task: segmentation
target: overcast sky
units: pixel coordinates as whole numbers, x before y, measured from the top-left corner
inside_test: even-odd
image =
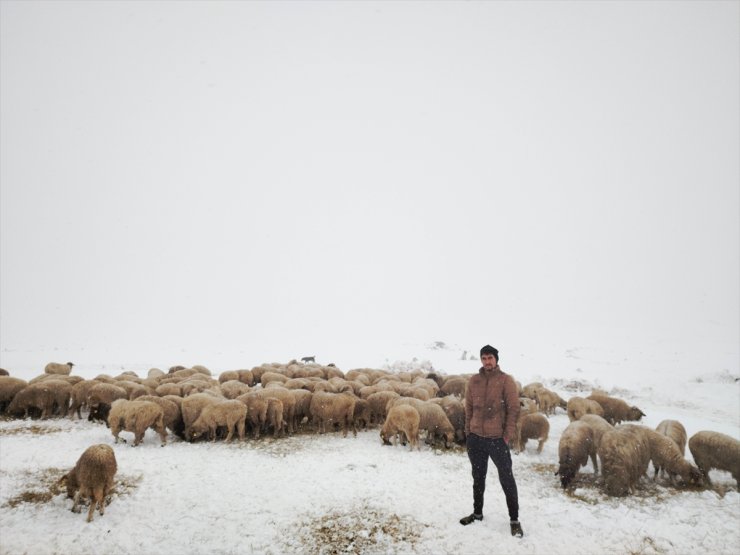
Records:
[[[460,338],[493,343],[556,336],[575,345],[587,336],[639,336],[686,341],[709,334],[734,342],[740,332],[740,60],[740,2],[83,2],[0,2],[0,342],[5,349],[107,345],[134,351],[155,345],[236,348],[267,342],[284,345],[287,358],[319,344]]]

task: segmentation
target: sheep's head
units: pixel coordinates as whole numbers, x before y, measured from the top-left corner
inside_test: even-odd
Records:
[[[688,475],[681,475],[684,482],[691,486],[699,486],[703,485],[704,481],[704,477],[701,471],[694,465],[690,465]]]
[[[390,441],[389,440],[390,435],[385,433],[382,429],[380,432],[380,436],[383,444],[386,445],[392,445]]]
[[[631,406],[629,410],[628,415],[628,420],[633,421],[639,421],[642,417],[646,416],[640,409],[635,406]]]

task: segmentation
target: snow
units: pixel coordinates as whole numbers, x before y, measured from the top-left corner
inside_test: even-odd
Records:
[[[582,469],[572,492],[563,492],[556,477],[558,440],[569,419],[561,409],[550,420],[550,436],[540,455],[531,441],[523,453],[513,456],[524,538],[510,537],[505,501],[492,464],[489,470],[483,521],[463,528],[457,521],[472,510],[472,477],[464,449],[445,451],[422,445],[421,451],[380,445],[378,430],[362,431],[356,436],[298,434],[288,438],[248,440],[243,443],[185,443],[170,435],[168,446],[162,447],[151,430],[140,447],[114,443],[109,430],[102,425],[65,419],[0,421],[0,554],[173,553],[490,553],[492,549],[513,554],[688,553],[740,553],[740,496],[729,473],[712,470],[713,487],[707,490],[675,489],[663,481],[643,480],[638,494],[625,498],[608,498],[593,481],[591,464]],[[672,354],[655,350],[648,365],[637,356],[619,366],[619,373],[601,370],[610,357],[593,357],[594,349],[582,348],[574,369],[571,349],[550,360],[550,367],[515,363],[514,353],[503,349],[501,366],[524,384],[540,380],[564,397],[587,393],[598,384],[645,411],[644,425],[654,427],[664,418],[680,419],[690,435],[709,428],[740,438],[740,387],[734,351],[719,366],[697,369],[690,357],[677,364]],[[84,515],[70,512],[71,502],[61,490],[42,502],[17,501],[22,492],[48,492],[53,481],[73,465],[86,446],[97,443],[112,444],[118,461],[116,493],[103,515],[86,524]],[[448,373],[476,371],[476,360],[462,360],[460,346],[432,342],[379,351],[376,355],[347,353],[345,370],[362,366],[402,369],[424,367]],[[89,363],[107,353],[54,353],[3,353],[3,365],[14,375],[29,378],[39,373],[37,360],[79,358],[75,373],[89,378],[103,371],[116,375],[123,367],[144,374],[151,365]],[[190,362],[205,364],[216,373],[237,367],[216,355]],[[257,360],[237,366],[250,367],[268,360]]]

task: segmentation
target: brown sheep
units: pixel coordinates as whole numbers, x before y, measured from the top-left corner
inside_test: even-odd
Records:
[[[267,418],[268,398],[258,395],[256,391],[253,391],[240,396],[236,399],[244,404],[247,408],[247,418],[246,422],[252,430],[253,436],[256,440],[260,437],[260,433],[266,422]]]
[[[223,384],[228,381],[239,381],[239,375],[237,371],[225,371],[220,374],[218,378],[219,383]]]
[[[245,393],[249,392],[250,388],[249,386],[243,383],[238,380],[229,380],[224,382],[220,384],[221,391],[225,398],[232,400],[237,398]]]
[[[9,372],[6,370],[2,368],[0,368],[0,376],[9,376]]]
[[[44,373],[46,374],[69,375],[74,365],[72,362],[60,363],[50,362],[45,366]]]
[[[367,429],[370,424],[370,409],[368,401],[365,399],[356,399],[353,418],[356,428]]]
[[[648,438],[639,426],[625,425],[605,433],[602,437],[598,451],[598,455],[601,460],[605,491],[609,496],[625,496],[635,488],[641,477],[645,475],[650,461],[650,447]]]
[[[388,409],[388,405],[390,401],[400,398],[400,395],[394,391],[378,391],[364,398],[368,401],[368,403],[370,414],[371,425],[377,425],[385,421]]]
[[[95,385],[102,383],[96,380],[84,380],[72,386],[71,393],[71,400],[70,407],[67,414],[72,418],[76,412],[78,419],[81,419],[81,408],[88,408],[87,399],[90,389]]]
[[[101,421],[107,424],[109,412],[112,404],[115,400],[128,398],[126,390],[119,386],[109,383],[100,383],[91,387],[88,392],[87,403],[89,410],[88,421]]]
[[[182,418],[181,410],[179,404],[170,397],[160,397],[152,395],[137,397],[136,401],[147,401],[156,403],[162,408],[164,416],[164,426],[181,439],[184,439],[184,424]]]
[[[385,421],[380,431],[380,435],[381,439],[384,444],[392,445],[393,438],[399,434],[403,434],[410,445],[410,451],[415,447],[420,451],[419,440],[419,434],[420,416],[417,410],[413,406],[401,404],[392,407],[389,411]]]
[[[257,390],[256,394],[266,399],[271,397],[278,399],[283,403],[284,415],[284,420],[288,426],[288,434],[294,434],[295,411],[296,399],[292,394],[292,390],[288,390],[282,387],[271,387],[264,390]]]
[[[548,415],[554,414],[556,409],[560,404],[561,398],[554,392],[543,387],[538,389],[535,391],[536,401],[538,403],[539,409],[543,414]]]
[[[678,447],[673,440],[657,431],[648,428],[644,428],[647,435],[650,446],[650,455],[654,470],[653,481],[657,478],[659,470],[667,472],[671,484],[675,484],[675,479],[677,475],[681,476],[684,483],[691,485],[700,485],[702,482],[702,474],[699,469],[685,460]]]
[[[617,424],[623,421],[638,421],[645,415],[640,409],[635,406],[630,406],[623,400],[603,395],[593,394],[588,397],[589,400],[596,401],[604,410],[603,418],[613,425]]]
[[[315,429],[320,433],[325,433],[328,425],[333,429],[334,425],[339,425],[342,429],[343,437],[346,437],[348,428],[351,428],[355,437],[357,432],[354,420],[354,411],[356,400],[354,395],[347,393],[342,393],[338,394],[325,392],[315,392],[312,397],[310,407],[311,422]]]
[[[124,399],[118,399],[112,403],[108,418],[109,426],[117,444],[122,439],[118,437],[121,430],[134,433],[134,447],[140,444],[144,437],[146,430],[151,427],[160,435],[162,447],[166,444],[167,436],[164,420],[164,411],[158,404],[147,401],[131,401]]]
[[[595,475],[598,471],[598,466],[592,428],[584,422],[577,420],[570,423],[562,433],[559,443],[559,468],[555,474],[560,476],[561,485],[563,489],[567,488],[577,473],[580,467],[585,467],[590,456],[594,470]]]
[[[570,398],[567,403],[566,409],[568,417],[571,422],[579,419],[586,414],[595,414],[602,417],[604,416],[604,410],[600,404],[595,401],[576,396]]]
[[[205,406],[196,420],[191,427],[191,435],[194,440],[207,433],[211,441],[215,441],[217,428],[224,425],[227,429],[227,435],[225,439],[226,443],[230,443],[236,430],[240,441],[243,441],[245,436],[245,423],[247,415],[247,408],[245,404],[237,400],[228,400]]]
[[[438,396],[443,397],[443,396],[454,395],[461,399],[464,399],[468,381],[468,378],[457,376],[450,376],[439,388]]]
[[[679,448],[681,456],[685,456],[685,449],[687,441],[687,433],[683,425],[678,420],[662,420],[656,428],[656,431],[668,437],[674,441]]]
[[[538,440],[537,453],[541,453],[544,445],[548,437],[550,425],[546,417],[542,413],[525,414],[517,419],[515,437],[513,443],[514,448],[517,453],[521,453],[525,448],[528,439],[534,439]]]
[[[186,441],[192,441],[192,426],[206,406],[212,405],[220,402],[220,399],[211,395],[204,393],[198,393],[184,398],[181,404],[181,408],[184,430],[184,434]]]
[[[24,418],[30,415],[32,410],[39,411],[42,420],[52,416],[57,408],[66,414],[72,387],[69,383],[61,380],[44,380],[26,386],[15,394],[7,409],[7,413],[11,415],[23,415]]]
[[[107,444],[97,444],[87,448],[80,457],[74,467],[62,478],[61,482],[66,482],[68,496],[74,498],[72,512],[80,512],[79,506],[81,496],[90,499],[90,506],[87,517],[87,523],[92,521],[95,508],[97,507],[101,516],[104,516],[105,499],[112,489],[115,475],[117,471],[117,463],[113,449]]]
[[[284,409],[283,402],[275,398],[267,398],[267,408],[265,430],[266,434],[271,428],[273,431],[273,437],[276,438],[283,434],[284,434],[284,415],[283,417]]]
[[[736,482],[736,487],[740,490],[740,441],[730,436],[718,432],[708,431],[699,431],[689,439],[689,449],[707,484],[711,485],[709,470],[714,469],[729,471]]]
[[[430,401],[442,407],[449,420],[452,425],[455,432],[455,442],[463,446],[466,440],[465,429],[465,410],[463,401],[455,395],[449,395],[444,397],[433,399]]]
[[[389,407],[395,406],[401,404],[407,404],[413,406],[418,412],[420,416],[420,422],[419,427],[427,432],[426,442],[433,444],[439,439],[443,440],[446,448],[450,448],[455,440],[455,431],[444,410],[441,406],[430,401],[421,401],[413,398],[401,397],[400,398],[390,402]]]
[[[614,429],[615,428],[600,416],[595,414],[584,414],[578,421],[586,423],[591,429],[593,433],[594,450],[597,452],[602,438],[605,433]]]
[[[19,378],[7,376],[0,376],[0,414],[4,414],[11,403],[16,394],[27,386],[28,382]]]

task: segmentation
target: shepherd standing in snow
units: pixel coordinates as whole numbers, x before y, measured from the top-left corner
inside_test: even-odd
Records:
[[[514,436],[517,418],[520,410],[517,386],[513,378],[501,370],[498,364],[499,351],[488,344],[480,349],[481,368],[478,373],[470,378],[465,395],[465,426],[467,450],[472,467],[474,508],[473,513],[459,520],[463,526],[483,519],[483,508],[485,485],[489,456],[496,466],[501,486],[505,495],[510,519],[511,535],[519,537],[523,537],[523,531],[518,519],[518,495],[516,483],[513,474],[509,444]]]

